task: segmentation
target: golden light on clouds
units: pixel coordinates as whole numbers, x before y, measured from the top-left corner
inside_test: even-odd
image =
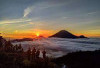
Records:
[[[35,29],[31,30],[22,30],[24,31],[20,30],[16,30],[12,33],[8,33],[2,34],[4,37],[17,38],[33,38],[41,36],[46,37],[50,36],[56,33],[55,31],[49,30],[48,30]],[[95,36],[96,37],[100,37],[100,32],[97,30],[90,30],[92,31],[87,31],[83,32],[85,31],[77,33],[73,31],[70,31],[71,33],[78,36],[83,35],[85,35],[87,37],[91,37]]]
[[[9,24],[13,23],[26,22],[30,22],[32,20],[30,19],[21,18],[17,19],[13,19],[0,21],[0,24]]]
[[[38,29],[34,29],[30,31],[34,33],[32,34],[35,34],[37,36],[42,36],[47,37],[53,34],[53,31],[49,30],[44,30]]]
[[[29,22],[29,24],[35,24],[33,22]]]
[[[18,30],[15,30],[14,33],[18,33]]]
[[[31,30],[14,30],[16,31],[9,33],[11,32],[3,34],[4,37],[15,38],[33,38],[41,36],[46,37],[51,36],[53,33],[53,31],[49,30],[42,30],[38,29],[35,29]]]

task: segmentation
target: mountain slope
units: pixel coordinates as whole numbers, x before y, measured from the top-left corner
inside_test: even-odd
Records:
[[[62,30],[57,33],[49,37],[53,37],[64,38],[78,38],[80,37],[76,36],[69,32],[65,30]]]

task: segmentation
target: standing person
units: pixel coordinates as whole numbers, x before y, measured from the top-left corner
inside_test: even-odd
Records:
[[[39,58],[40,52],[39,48],[36,52],[36,58]]]
[[[46,57],[46,51],[44,49],[42,53],[43,55],[44,60]]]
[[[31,49],[30,48],[27,50],[27,54],[28,60],[30,60],[31,54]]]
[[[32,59],[35,59],[36,57],[36,51],[35,47],[33,47],[32,54]]]

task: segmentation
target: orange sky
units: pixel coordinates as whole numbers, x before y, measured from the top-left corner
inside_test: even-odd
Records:
[[[6,0],[0,0],[0,33],[2,33],[2,36],[6,37],[17,38],[23,38],[27,37],[32,38],[38,34],[42,35],[46,37],[56,33],[57,32],[61,30],[66,30],[70,32],[75,35],[84,35],[88,37],[100,37],[100,4],[100,0],[66,0],[25,0]],[[9,4],[10,3],[12,4]]]
[[[17,31],[17,30],[12,33],[7,33],[3,34],[5,33],[1,34],[1,35],[8,38],[33,38],[37,36],[42,36],[47,37],[53,34],[55,32],[46,30],[41,30],[33,29],[35,30],[27,31]]]
[[[56,33],[57,32],[59,31],[44,30],[36,29],[32,29],[34,30],[26,31],[17,31],[17,30],[12,33],[8,33],[2,34],[1,35],[8,38],[33,38],[37,36],[42,36],[47,37],[52,35]],[[99,35],[98,32],[93,33],[95,32],[85,32],[79,33],[76,31],[68,31],[75,35],[80,36],[80,35],[84,35],[88,37],[94,37],[92,36],[99,37],[100,37],[100,33]],[[97,34],[96,35],[96,33],[97,33]]]

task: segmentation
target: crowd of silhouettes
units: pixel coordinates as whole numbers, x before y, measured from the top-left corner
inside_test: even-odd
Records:
[[[7,41],[3,38],[0,36],[0,51],[2,52],[15,53],[22,53],[20,52],[24,53],[24,51],[21,44],[17,45],[18,44],[14,45],[12,44],[10,40],[8,41]],[[27,54],[26,54],[28,58],[28,60],[35,59],[39,58],[40,54],[40,49],[35,49],[37,48],[33,47],[32,51],[30,47],[27,51]],[[47,58],[46,57],[46,53],[45,49],[41,52],[43,56],[43,59]]]
[[[0,68],[54,68],[55,66],[55,64],[50,61],[50,60],[46,55],[46,50],[45,49],[41,51],[40,49],[36,49],[35,47],[31,48],[27,48],[29,49],[26,51],[23,50],[21,43],[19,44],[13,45],[11,41],[9,39],[8,41],[1,37],[3,36],[0,36],[0,37]],[[42,53],[42,57],[40,57],[40,53]]]
[[[40,49],[35,49],[37,48],[33,47],[32,51],[30,47],[27,51],[27,55],[29,61],[30,60],[33,59],[31,60],[35,59],[39,59],[40,53]],[[41,52],[42,54],[44,60],[46,57],[46,53],[45,49]]]

